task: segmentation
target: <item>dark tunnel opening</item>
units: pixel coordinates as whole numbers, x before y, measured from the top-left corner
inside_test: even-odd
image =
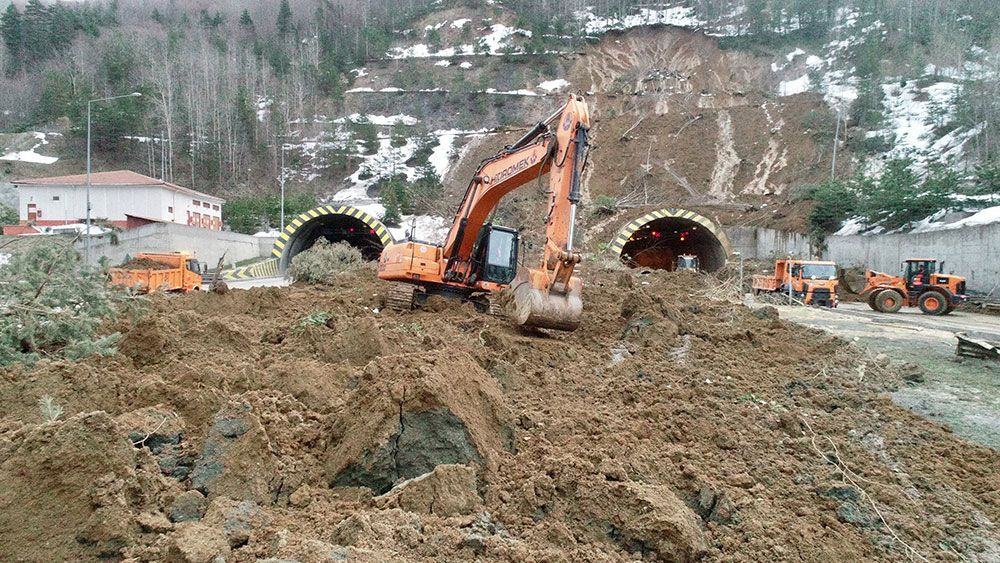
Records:
[[[673,271],[676,267],[678,255],[693,255],[698,258],[699,268],[704,271],[713,272],[722,268],[726,263],[727,253],[723,244],[716,235],[703,225],[693,220],[680,217],[665,217],[652,220],[639,227],[630,237],[624,245],[620,255],[622,262],[631,267],[640,267]]]
[[[322,237],[332,243],[344,242],[358,249],[366,260],[377,260],[383,248],[383,244],[375,229],[371,227],[362,220],[345,214],[321,215],[303,223],[290,239],[281,258],[280,268],[284,269],[289,266],[293,257],[299,253],[311,248]]]

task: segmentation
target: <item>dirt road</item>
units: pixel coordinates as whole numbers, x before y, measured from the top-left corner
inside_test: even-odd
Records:
[[[924,381],[913,382],[892,394],[898,404],[933,420],[948,424],[959,436],[1000,449],[1000,365],[995,362],[960,358],[955,355],[955,333],[965,332],[990,339],[1000,339],[1000,318],[964,312],[956,312],[944,317],[932,317],[921,314],[918,309],[904,310],[896,314],[875,313],[863,303],[843,303],[835,310],[782,306],[778,307],[783,318],[825,330],[864,345],[875,353],[883,353],[896,363],[910,362],[923,370]]]

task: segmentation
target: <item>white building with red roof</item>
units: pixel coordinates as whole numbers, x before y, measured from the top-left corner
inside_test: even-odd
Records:
[[[103,221],[122,228],[129,228],[154,222],[173,223],[215,230],[222,230],[222,206],[224,199],[127,170],[92,173],[90,193],[92,221]],[[47,227],[84,223],[86,216],[86,194],[87,178],[85,174],[20,180],[13,182],[18,191],[20,225],[4,229],[4,234],[24,234],[33,227]]]

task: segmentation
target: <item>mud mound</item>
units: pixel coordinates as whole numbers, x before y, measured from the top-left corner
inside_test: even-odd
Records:
[[[596,264],[586,270],[584,322],[576,333],[525,333],[498,319],[456,306],[402,313],[377,311],[381,286],[371,271],[345,273],[334,288],[299,287],[153,297],[145,317],[113,326],[125,335],[119,355],[76,362],[41,361],[31,370],[11,366],[0,374],[0,559],[33,560],[115,558],[178,561],[285,559],[301,560],[698,560],[898,560],[908,558],[989,560],[1000,548],[995,527],[1000,520],[1000,453],[960,440],[941,427],[894,406],[886,392],[903,383],[899,374],[852,344],[732,303],[710,277],[655,272],[644,275]],[[45,394],[65,410],[60,421],[45,423],[37,402]]]
[[[35,427],[16,437],[17,443],[4,457],[0,470],[0,528],[3,536],[0,542],[0,560],[77,560],[116,556],[122,548],[133,542],[139,531],[134,519],[136,512],[150,502],[158,487],[150,474],[136,468],[140,463],[132,446],[124,437],[120,428],[107,413],[95,412]]]
[[[339,443],[328,453],[327,474],[333,486],[365,486],[380,494],[388,491],[400,480],[412,479],[430,472],[438,465],[472,463],[494,470],[502,452],[510,447],[509,414],[498,385],[467,356],[450,357],[436,352],[410,356],[390,356],[365,369],[354,396],[335,420],[331,432]]]

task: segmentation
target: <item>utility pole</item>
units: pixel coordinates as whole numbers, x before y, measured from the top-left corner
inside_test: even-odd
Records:
[[[280,186],[280,232],[284,232],[285,226],[285,148],[284,137],[279,135],[278,139],[280,142],[280,163],[281,161],[279,182]]]

